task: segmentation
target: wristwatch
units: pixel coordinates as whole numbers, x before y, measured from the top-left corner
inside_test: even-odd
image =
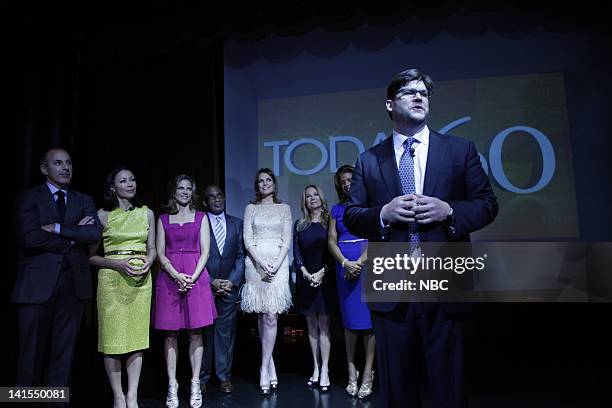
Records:
[[[447,221],[454,221],[454,213],[453,208],[449,206],[449,211],[447,217]]]
[[[457,229],[454,214],[453,208],[449,206],[449,211],[446,219],[444,223],[442,224],[444,225],[447,232],[452,238],[456,237],[457,233]]]

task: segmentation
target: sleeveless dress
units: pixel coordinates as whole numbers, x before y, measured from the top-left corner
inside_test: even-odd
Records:
[[[327,240],[328,232],[321,222],[310,223],[305,229],[298,231],[298,220],[294,225],[293,255],[296,272],[295,306],[297,313],[303,315],[330,314],[335,313],[337,301],[335,271],[332,258],[328,250]],[[317,287],[311,287],[309,282],[302,276],[301,266],[305,267],[311,275],[326,266],[327,271],[321,284]]]
[[[346,329],[359,330],[372,329],[372,324],[369,310],[366,303],[361,301],[361,284],[359,278],[348,280],[344,279],[344,269],[340,263],[336,262],[336,269],[337,273],[336,277],[338,296],[343,324]],[[352,261],[356,261],[362,253],[362,246],[366,241],[362,241],[350,243],[340,241],[354,240],[360,238],[351,234],[345,226],[343,222],[343,218],[346,206],[342,204],[337,204],[332,208],[331,215],[336,222],[336,228],[338,240],[338,246],[343,256]]]
[[[257,254],[266,262],[275,262],[282,248],[290,249],[292,237],[292,224],[290,208],[287,204],[249,204],[245,210],[243,227],[244,243],[246,250],[255,245]],[[281,313],[287,311],[291,306],[291,294],[289,284],[289,265],[287,254],[282,261],[281,265],[271,282],[262,281],[262,276],[253,263],[249,255],[245,259],[245,283],[242,288],[241,295],[241,309],[246,312],[265,313]]]
[[[160,271],[156,281],[156,298],[154,319],[154,328],[165,330],[196,329],[212,324],[217,315],[213,297],[210,286],[210,277],[205,267],[194,285],[188,292],[179,292],[177,284],[164,270]],[[170,224],[168,214],[162,214],[160,218],[165,232],[165,254],[177,272],[192,276],[200,256],[200,229],[203,219],[206,215],[202,212],[196,211],[194,221],[182,225],[176,223]]]
[[[98,273],[97,301],[98,323],[98,351],[107,354],[123,354],[148,348],[149,342],[150,311],[152,286],[150,273],[139,277],[132,277],[113,269],[100,269]],[[105,254],[117,251],[135,251],[139,254],[146,254],[146,245],[149,228],[147,214],[148,210],[146,205],[129,211],[118,208],[108,213],[108,222],[103,231],[103,245]],[[104,255],[112,259],[120,259],[133,256],[125,254]]]

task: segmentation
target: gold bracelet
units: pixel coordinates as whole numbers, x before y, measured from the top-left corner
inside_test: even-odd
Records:
[[[342,261],[341,267],[342,266],[343,269],[345,267],[345,263],[349,260],[346,258]]]

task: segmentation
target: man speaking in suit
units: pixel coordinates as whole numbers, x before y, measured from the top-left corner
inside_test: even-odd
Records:
[[[244,258],[242,220],[225,213],[225,197],[219,186],[209,185],[204,192],[204,198],[208,213],[212,237],[209,256],[206,267],[210,276],[212,290],[215,295],[215,304],[218,316],[213,325],[205,328],[206,341],[200,376],[202,391],[206,393],[206,385],[211,375],[212,356],[214,352],[215,371],[220,383],[220,391],[226,393],[231,393],[233,389],[231,381],[231,372],[233,357],[234,342],[237,324],[237,315],[239,296],[239,289],[244,277]]]
[[[90,197],[69,188],[72,175],[72,163],[70,155],[64,149],[50,149],[41,159],[40,170],[46,177],[45,183],[22,193],[17,200],[17,227],[20,250],[20,258],[12,300],[17,305],[19,336],[19,347],[17,381],[17,386],[68,386],[76,341],[81,323],[85,300],[92,296],[92,285],[88,259],[87,245],[98,241],[101,237],[102,227],[98,219],[93,201]]]
[[[422,242],[470,241],[469,234],[488,225],[497,215],[498,205],[473,143],[467,140],[431,131],[427,126],[427,122],[434,83],[429,76],[416,69],[409,69],[398,74],[387,88],[386,109],[394,124],[392,136],[361,154],[356,163],[349,200],[344,219],[345,224],[352,233],[372,241],[409,242],[411,248],[415,248]],[[469,347],[465,340],[471,317],[470,304],[448,303],[369,303],[377,342],[378,374],[384,407],[419,407],[421,402],[420,385],[426,384],[426,397],[434,407],[467,407],[466,374],[466,351]]]

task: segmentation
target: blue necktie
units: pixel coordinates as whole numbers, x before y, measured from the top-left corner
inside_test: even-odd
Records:
[[[411,147],[415,140],[413,137],[408,137],[404,142],[404,151],[400,159],[399,172],[403,195],[416,193],[413,150],[411,153]],[[418,226],[416,222],[412,222],[409,226],[409,231],[410,253],[412,254],[414,250],[419,246],[420,238],[418,230]]]

